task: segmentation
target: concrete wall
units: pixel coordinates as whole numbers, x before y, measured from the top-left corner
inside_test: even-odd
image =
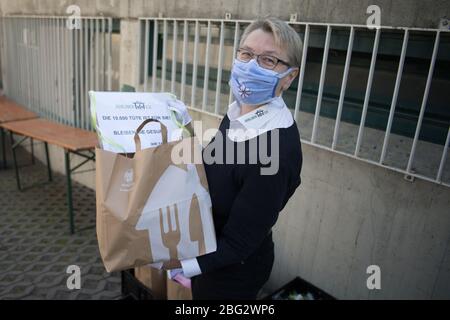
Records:
[[[450,189],[419,180],[412,183],[404,180],[402,175],[397,173],[307,145],[303,145],[304,163],[301,186],[282,213],[275,232],[276,262],[268,287],[273,289],[298,275],[341,299],[450,299]],[[381,290],[367,290],[366,281],[369,276],[366,272],[369,265],[378,265],[381,269]]]
[[[271,14],[288,20],[291,13],[298,13],[298,21],[365,24],[367,19],[366,10],[369,5],[376,4],[382,8],[382,25],[423,27],[434,28],[438,26],[439,19],[445,16],[450,16],[450,0],[280,0],[281,5],[271,0],[250,0],[246,1],[232,0],[192,0],[188,1],[170,0],[155,0],[151,1],[137,0],[2,0],[0,10],[5,14],[50,14],[63,15],[68,5],[75,4],[79,5],[83,15],[99,15],[123,17],[158,16],[159,12],[168,17],[223,18],[226,12],[231,13],[233,18],[240,19],[253,19],[257,16]]]
[[[131,85],[136,88],[138,87],[138,74],[137,65],[136,61],[138,60],[138,51],[137,49],[139,45],[139,22],[135,19],[122,19],[121,22],[120,49],[120,65],[119,69],[120,71],[119,78],[120,88],[125,84]]]

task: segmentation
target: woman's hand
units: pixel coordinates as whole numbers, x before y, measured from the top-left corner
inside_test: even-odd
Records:
[[[166,270],[181,268],[182,268],[181,264],[179,260],[169,260],[164,262],[162,268]]]
[[[168,109],[175,112],[177,118],[180,123],[184,126],[185,126],[192,121],[192,119],[185,104],[181,101],[176,99],[172,100],[168,100]]]

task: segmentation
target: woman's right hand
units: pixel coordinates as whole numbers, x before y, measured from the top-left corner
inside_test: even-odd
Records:
[[[175,99],[171,100],[170,99],[167,103],[168,105],[168,109],[175,112],[178,121],[184,126],[191,122],[193,120],[192,119],[185,104],[182,101]]]

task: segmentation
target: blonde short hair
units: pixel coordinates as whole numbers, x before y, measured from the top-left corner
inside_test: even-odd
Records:
[[[242,46],[249,34],[255,30],[260,29],[273,35],[276,45],[286,51],[289,64],[294,67],[300,67],[302,57],[303,43],[298,33],[287,23],[277,18],[271,17],[267,17],[256,20],[246,27],[242,35],[240,42],[240,46]]]

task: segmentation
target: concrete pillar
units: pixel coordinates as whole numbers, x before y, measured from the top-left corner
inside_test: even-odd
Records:
[[[2,92],[0,92],[0,94],[2,94],[7,91],[5,86],[6,72],[6,67],[4,64],[6,53],[6,42],[4,37],[6,36],[4,31],[4,21],[0,20],[0,72],[0,76],[1,88]],[[0,9],[0,16],[1,14],[1,7]]]
[[[140,35],[139,28],[139,20],[135,19],[122,19],[121,22],[120,56],[120,68],[119,85],[120,89],[125,84],[133,86],[136,88],[138,87],[138,78],[139,74],[138,70],[139,52],[139,39]]]

